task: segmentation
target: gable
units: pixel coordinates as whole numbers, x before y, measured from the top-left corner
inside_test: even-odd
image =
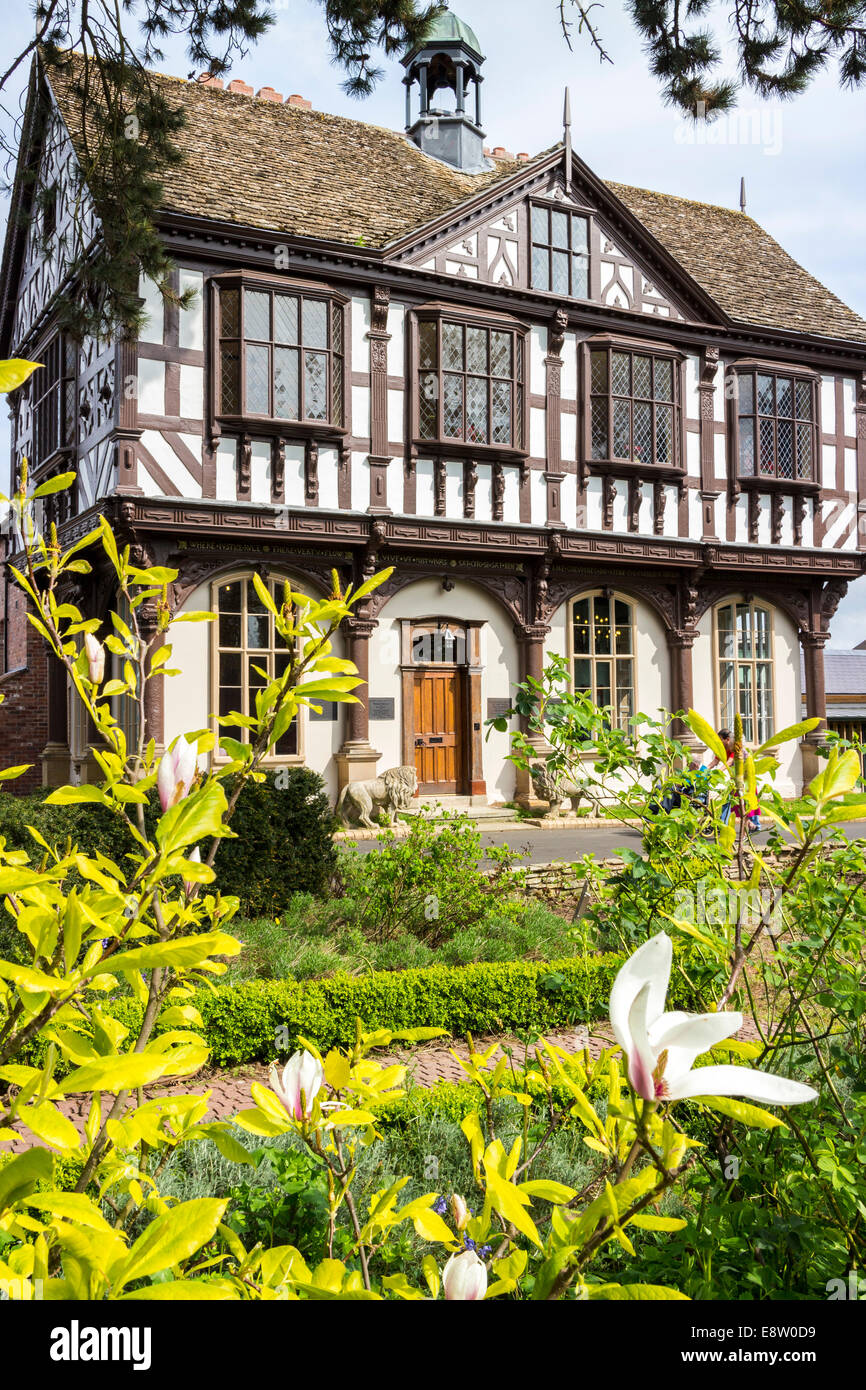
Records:
[[[681,286],[672,273],[658,266],[648,237],[643,246],[637,236],[624,234],[611,213],[612,198],[597,196],[576,179],[572,192],[567,194],[559,161],[540,169],[529,169],[521,187],[489,200],[456,223],[447,223],[403,248],[395,258],[416,268],[455,278],[506,287],[549,290],[558,300],[572,298],[626,311],[677,320],[708,316],[707,305],[696,306],[694,288],[685,274]],[[588,265],[587,294],[569,294],[541,284],[533,271],[533,207],[572,214],[587,225]]]
[[[82,188],[78,162],[69,136],[55,106],[51,104],[44,113],[42,137],[39,143],[38,171],[29,188],[22,189],[22,202],[33,209],[19,235],[24,236],[11,335],[12,348],[24,339],[60,288],[71,265],[96,234],[97,226],[92,204]],[[46,241],[43,234],[43,213],[40,209],[39,194],[50,189],[54,205],[54,234]]]

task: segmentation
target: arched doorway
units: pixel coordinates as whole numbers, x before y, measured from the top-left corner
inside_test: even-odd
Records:
[[[479,644],[480,623],[437,617],[401,620],[401,665],[403,685],[403,736],[404,762],[416,766],[421,795],[484,794],[484,784],[481,763],[481,668]]]

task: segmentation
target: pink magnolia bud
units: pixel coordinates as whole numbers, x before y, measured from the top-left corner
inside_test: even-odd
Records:
[[[474,1250],[466,1250],[449,1258],[443,1271],[442,1282],[446,1301],[475,1301],[483,1299],[487,1289],[487,1271],[483,1262]]]
[[[275,1062],[268,1071],[272,1089],[279,1096],[289,1113],[299,1120],[310,1117],[314,1099],[323,1084],[324,1074],[321,1062],[306,1051],[292,1054],[280,1077]]]
[[[187,855],[187,859],[191,862],[197,863],[201,863],[201,855],[199,847],[195,846],[192,851]],[[188,896],[195,886],[194,881],[188,880],[184,880],[184,886]]]
[[[166,752],[161,759],[158,767],[157,784],[161,807],[164,812],[176,804],[188,794],[197,772],[197,756],[195,748],[181,735],[172,749]]]
[[[88,665],[90,680],[95,684],[100,684],[104,678],[105,662],[105,651],[103,646],[89,631],[84,638],[84,649]]]
[[[467,1205],[463,1197],[457,1194],[453,1194],[451,1200],[451,1211],[457,1230],[462,1230],[467,1223],[469,1215]]]

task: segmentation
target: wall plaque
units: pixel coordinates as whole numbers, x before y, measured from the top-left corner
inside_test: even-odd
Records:
[[[391,721],[395,719],[395,699],[390,697],[370,698],[369,703],[369,721]]]
[[[313,722],[336,722],[338,715],[338,706],[336,702],[322,700],[317,702],[320,708],[319,713],[313,705],[308,707],[309,711],[309,719]]]
[[[487,705],[487,718],[490,719],[500,718],[508,715],[512,707],[512,702],[507,698],[488,698]]]

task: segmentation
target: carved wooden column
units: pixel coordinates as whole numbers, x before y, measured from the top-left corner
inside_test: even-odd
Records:
[[[799,629],[799,639],[803,651],[805,683],[806,718],[820,718],[821,724],[803,739],[800,744],[804,785],[810,782],[820,771],[820,753],[823,743],[823,735],[826,729],[826,697],[824,655],[824,648],[829,638],[829,632]]]
[[[377,285],[374,289],[371,313],[371,327],[367,335],[370,345],[370,387],[371,451],[369,457],[370,479],[370,498],[368,511],[372,513],[389,513],[387,486],[387,474],[391,456],[388,447],[388,345],[390,338],[387,328],[390,299],[390,288]]]
[[[719,349],[709,345],[703,352],[698,388],[700,405],[700,457],[701,479],[700,492],[702,507],[702,539],[707,540],[717,539],[715,519],[715,501],[720,494],[715,475],[715,416],[714,403],[716,380],[719,364]],[[732,476],[736,476],[736,470],[732,469]]]
[[[164,677],[161,673],[147,678],[144,697],[145,741],[154,740],[158,754],[163,749],[165,739],[164,720]],[[158,650],[164,640],[164,633],[160,632],[158,607],[155,602],[145,602],[138,610],[138,620],[141,636],[146,644],[145,670],[150,671],[150,656],[153,650]]]
[[[548,351],[545,359],[546,371],[546,495],[547,501],[546,518],[548,526],[562,526],[561,494],[563,478],[561,451],[561,394],[562,352],[568,321],[567,313],[560,308],[555,313],[548,332]]]
[[[68,680],[64,666],[49,652],[47,679],[48,741],[41,755],[43,786],[56,787],[66,784],[70,779],[70,753],[68,733]]]
[[[550,628],[546,623],[536,622],[514,626],[514,632],[519,644],[520,660],[520,682],[531,679],[540,683],[543,677],[545,649],[545,638],[550,634]],[[530,809],[539,805],[533,789],[531,778],[527,770],[517,769],[515,785],[515,797],[520,804]],[[530,732],[530,720],[522,716],[521,726],[534,753],[543,761],[551,747],[541,731]]]
[[[373,749],[369,739],[369,639],[379,624],[375,619],[359,616],[351,616],[343,620],[342,629],[346,636],[347,658],[353,662],[363,683],[354,690],[358,703],[345,704],[345,736],[343,745],[336,756],[339,790],[349,781],[374,779],[381,753]]]

